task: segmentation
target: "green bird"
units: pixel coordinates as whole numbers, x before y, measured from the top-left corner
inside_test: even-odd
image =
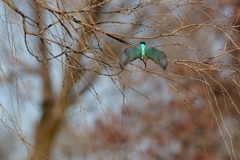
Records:
[[[165,70],[167,66],[167,58],[164,52],[161,51],[153,47],[147,48],[145,42],[140,42],[140,47],[134,47],[124,50],[124,53],[121,54],[120,59],[121,63],[125,66],[130,62],[131,62],[138,58],[144,62],[146,69],[146,63],[148,59],[150,59],[157,64],[158,64]]]

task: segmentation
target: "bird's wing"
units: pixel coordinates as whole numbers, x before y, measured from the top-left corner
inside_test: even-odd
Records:
[[[151,60],[157,64],[158,64],[164,69],[166,69],[167,65],[168,61],[167,63],[167,58],[164,52],[161,51],[153,47],[149,47],[151,48],[147,48],[146,53],[147,57],[151,59]]]
[[[136,60],[134,59],[140,58],[140,51],[138,47],[134,47],[124,50],[124,53],[121,54],[120,59],[121,63],[125,66],[126,65],[130,62]]]

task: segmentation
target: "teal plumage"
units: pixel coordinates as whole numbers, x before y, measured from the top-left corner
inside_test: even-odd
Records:
[[[124,50],[124,54],[123,52],[120,57],[120,62],[121,60],[122,65],[126,66],[128,63],[133,61],[138,58],[144,62],[146,68],[146,63],[148,59],[150,59],[155,63],[159,65],[164,69],[166,69],[167,65],[167,58],[165,54],[165,53],[153,47],[147,48],[145,42],[141,42],[140,45],[140,47],[134,47]]]

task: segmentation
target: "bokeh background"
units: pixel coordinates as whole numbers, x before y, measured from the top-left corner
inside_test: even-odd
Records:
[[[240,132],[239,127],[240,107],[239,58],[240,0],[191,0],[187,1],[157,0],[128,0],[124,1],[112,0],[63,0],[59,1],[31,0],[2,0],[0,4],[0,131],[0,159],[7,160],[19,159],[42,160],[56,159],[61,160],[85,159],[90,160],[125,160],[129,159],[150,160],[164,159],[169,160],[235,160],[240,159]],[[149,47],[155,47],[165,52],[169,60],[168,68],[164,71],[149,59],[146,70],[142,61],[138,60],[130,63],[123,71],[120,66],[118,57],[127,48],[139,45],[140,41],[145,41]]]

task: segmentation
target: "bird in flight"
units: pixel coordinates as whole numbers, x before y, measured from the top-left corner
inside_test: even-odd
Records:
[[[134,47],[127,49],[124,50],[124,53],[121,54],[120,59],[120,60],[122,64],[121,67],[122,65],[126,66],[128,63],[133,61],[138,58],[144,62],[146,69],[146,63],[148,59],[151,59],[154,63],[158,64],[165,70],[167,66],[167,58],[164,52],[161,51],[153,47],[147,48],[145,42],[140,42],[140,47]]]

